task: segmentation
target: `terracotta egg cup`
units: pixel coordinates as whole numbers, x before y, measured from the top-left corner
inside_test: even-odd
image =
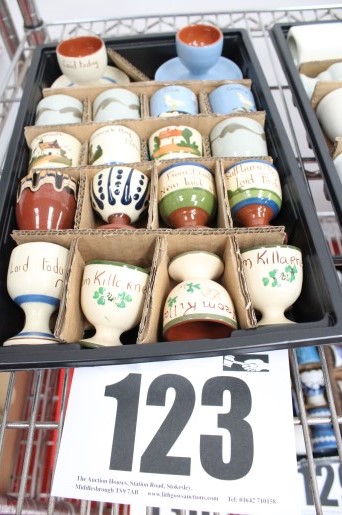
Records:
[[[206,46],[211,45],[219,41],[222,37],[222,33],[218,28],[213,25],[205,24],[192,24],[194,25],[189,25],[179,30],[178,35],[179,40],[184,43],[191,46]]]
[[[78,83],[87,83],[101,78],[108,64],[107,54],[105,44],[101,38],[94,35],[85,35],[64,40],[56,47],[56,52],[58,63],[63,74],[73,82]]]

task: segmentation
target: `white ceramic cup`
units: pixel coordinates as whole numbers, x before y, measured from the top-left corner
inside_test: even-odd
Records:
[[[315,77],[310,77],[302,73],[300,75],[305,91],[311,100],[317,82],[342,81],[342,62],[336,62]]]
[[[82,340],[83,345],[90,347],[109,346],[117,346],[122,344],[120,337],[122,333],[137,326],[141,320],[147,285],[149,277],[147,270],[136,266],[121,262],[101,260],[92,260],[87,263],[84,268],[80,297],[81,308],[86,318],[95,328],[96,332],[93,337]]]
[[[243,116],[237,117],[229,117],[219,122],[210,132],[210,138],[212,157],[248,157],[267,156],[268,152],[265,134],[263,126],[256,120],[250,117]]]
[[[337,137],[342,136],[342,88],[338,88],[325,95],[316,107],[316,114],[325,135],[329,138],[331,142],[334,142]]]
[[[56,48],[56,52],[58,63],[63,74],[73,82],[78,83],[87,83],[101,78],[106,68],[108,59],[105,44],[101,38],[94,35],[85,35],[67,39],[59,43]]]
[[[30,144],[31,153],[30,155],[29,170],[36,168],[59,168],[79,165],[80,161],[82,146],[81,142],[76,138],[68,133],[57,131],[49,131],[35,137]]]
[[[102,92],[94,99],[93,106],[93,120],[96,122],[103,122],[122,119],[140,119],[140,103],[139,96],[133,92],[123,88],[117,88],[115,89],[110,89]]]
[[[329,60],[342,58],[342,22],[325,23],[314,23],[292,26],[288,32],[287,37],[287,41],[289,49],[295,64],[298,68],[304,63],[315,61]]]
[[[89,140],[89,152],[88,161],[90,165],[99,165],[104,164],[108,165],[115,164],[132,163],[141,161],[141,143],[139,135],[134,131],[126,126],[118,125],[108,125],[96,130],[91,136]]]
[[[83,114],[83,103],[76,98],[69,95],[61,94],[57,94],[55,95],[47,96],[39,101],[36,108],[35,125],[49,125],[66,124],[81,123]]]
[[[7,275],[7,286],[8,292],[13,301],[21,307],[25,314],[25,325],[19,334],[6,341],[4,345],[27,344],[42,344],[55,343],[56,340],[50,329],[50,318],[52,314],[59,306],[64,286],[64,278],[69,250],[60,245],[48,242],[40,242],[34,241],[21,244],[14,248],[11,254]]]

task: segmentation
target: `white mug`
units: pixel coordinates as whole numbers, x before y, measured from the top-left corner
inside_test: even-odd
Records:
[[[342,22],[322,22],[320,23],[314,23],[292,26],[288,32],[287,37],[287,41],[289,49],[295,64],[298,68],[304,63],[315,61],[329,60],[342,58]]]
[[[333,143],[337,137],[342,136],[342,88],[337,88],[323,97],[316,107],[316,114],[324,133],[329,139]]]

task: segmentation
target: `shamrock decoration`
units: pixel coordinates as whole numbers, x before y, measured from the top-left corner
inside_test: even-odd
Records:
[[[105,288],[101,287],[99,287],[97,291],[94,292],[93,297],[95,299],[97,299],[97,304],[102,305],[106,304],[105,303],[105,298],[104,296],[105,292]]]

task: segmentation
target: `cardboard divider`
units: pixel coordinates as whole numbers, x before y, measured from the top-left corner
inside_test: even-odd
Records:
[[[120,53],[113,49],[107,46],[107,53],[109,58],[114,64],[116,66],[127,74],[132,80],[137,81],[147,81],[151,79],[129,61]]]
[[[96,97],[101,93],[108,90],[123,89],[130,91],[139,96],[140,102],[141,120],[150,116],[150,100],[152,95],[163,87],[179,85],[187,88],[194,92],[198,100],[199,110],[199,114],[212,114],[212,110],[208,98],[209,93],[218,87],[224,84],[243,84],[251,89],[252,83],[250,79],[243,79],[239,80],[203,81],[184,81],[164,82],[156,81],[138,82],[126,84],[105,85],[101,86],[64,88],[46,88],[42,90],[43,97],[59,94],[66,94],[84,102],[84,122],[91,122],[93,119],[93,103]],[[173,118],[180,115],[168,116],[166,118]]]

